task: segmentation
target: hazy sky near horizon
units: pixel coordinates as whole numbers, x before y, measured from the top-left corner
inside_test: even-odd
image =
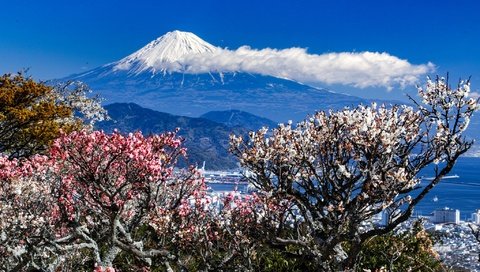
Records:
[[[33,77],[40,80],[47,80],[85,71],[122,58],[167,32],[175,29],[192,32],[211,44],[232,49],[247,45],[254,49],[274,48],[283,49],[294,47],[306,48],[309,54],[372,52],[384,52],[415,65],[424,65],[431,62],[436,69],[429,74],[445,74],[448,70],[455,82],[459,77],[472,76],[474,90],[478,90],[480,85],[480,1],[416,1],[412,0],[398,1],[301,1],[219,1],[215,0],[197,1],[128,1],[124,0],[100,1],[96,0],[72,1],[49,0],[45,1],[18,0],[3,2],[0,11],[0,73],[14,72],[27,67]],[[401,99],[403,91],[398,86],[389,92],[384,87],[370,88],[356,88],[339,84],[331,85],[316,81],[316,85],[359,96]],[[414,87],[406,86],[407,93]]]

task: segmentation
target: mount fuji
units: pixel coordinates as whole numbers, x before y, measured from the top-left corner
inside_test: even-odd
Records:
[[[190,150],[198,150],[198,158],[212,160],[216,159],[220,162],[230,161],[228,166],[218,162],[219,167],[231,167],[236,163],[227,155],[228,144],[227,137],[220,139],[211,133],[204,133],[195,125],[208,123],[212,131],[222,131],[221,135],[227,135],[233,131],[233,127],[240,127],[244,129],[255,129],[262,125],[272,127],[274,123],[301,120],[318,110],[339,109],[347,106],[354,107],[360,104],[370,104],[370,100],[328,91],[283,78],[266,75],[249,73],[242,71],[225,71],[209,67],[207,72],[201,62],[191,62],[192,59],[205,59],[223,49],[210,44],[192,33],[177,31],[167,33],[135,52],[119,60],[102,66],[84,73],[74,75],[55,81],[77,80],[87,83],[95,92],[105,99],[105,104],[112,104],[109,109],[116,119],[114,123],[103,124],[103,129],[108,130],[121,124],[126,131],[144,130],[156,132],[169,126],[157,126],[153,123],[171,122],[174,118],[155,113],[132,105],[131,103],[156,111],[188,117],[184,119],[175,117],[175,126],[181,126],[187,140]],[[480,118],[476,117],[471,123],[468,134],[478,139],[480,134]],[[476,144],[471,153],[472,156],[480,156],[480,148]],[[202,117],[201,120],[183,121],[189,117]],[[395,101],[376,101],[387,105]],[[200,157],[207,153],[212,155],[208,158]],[[204,71],[197,74],[191,71]],[[144,120],[150,120],[146,126]],[[228,62],[221,66],[228,67]],[[215,122],[210,124],[205,119]]]
[[[86,83],[97,93],[105,99],[105,104],[127,102],[132,102],[144,107],[163,112],[190,117],[197,117],[211,111],[217,111],[240,110],[270,119],[276,122],[285,122],[289,120],[300,120],[320,109],[335,109],[369,103],[366,99],[336,93],[302,84],[291,80],[267,75],[253,74],[240,71],[223,71],[214,69],[204,73],[192,73],[192,66],[201,66],[203,63],[191,63],[192,56],[213,54],[222,48],[211,45],[192,33],[177,31],[167,33],[130,55],[115,62],[110,63],[87,72],[66,77],[60,80],[78,80]]]

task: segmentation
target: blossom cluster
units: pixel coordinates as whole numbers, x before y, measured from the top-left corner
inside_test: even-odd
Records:
[[[82,119],[91,125],[99,121],[108,120],[109,118],[106,110],[101,105],[102,100],[98,97],[91,97],[91,90],[85,83],[77,81],[73,81],[71,82],[58,84],[54,87],[52,92],[53,98],[60,104],[66,105],[78,113]],[[73,117],[71,121],[76,120]]]
[[[270,131],[265,128],[250,133],[248,138],[232,135],[230,140],[232,153],[239,158],[242,166],[252,173],[249,177],[250,183],[262,193],[291,203],[289,213],[272,233],[282,233],[287,225],[302,225],[294,236],[273,235],[269,240],[292,245],[301,245],[313,256],[323,262],[350,267],[357,253],[355,245],[351,245],[347,254],[342,247],[344,242],[359,242],[358,247],[368,238],[391,230],[410,216],[415,206],[452,168],[456,160],[472,146],[473,142],[465,138],[463,134],[474,111],[478,109],[478,100],[468,97],[470,92],[470,81],[461,81],[456,89],[452,89],[445,78],[427,81],[426,86],[417,88],[421,103],[411,100],[415,106],[381,105],[360,106],[336,111],[320,111],[294,126],[290,123],[282,124]],[[434,179],[425,187],[419,187],[420,182],[419,171],[431,164],[441,162],[433,173]],[[374,215],[387,212],[389,218],[386,227],[362,228]]]
[[[460,80],[455,90],[449,86],[448,78],[438,77],[434,80],[428,78],[425,86],[418,86],[418,92],[423,103],[420,108],[425,117],[429,119],[430,130],[433,138],[432,143],[438,146],[441,146],[450,152],[438,156],[434,162],[438,164],[440,161],[444,161],[446,156],[452,156],[451,152],[455,152],[459,150],[459,145],[462,141],[463,133],[467,128],[470,122],[473,113],[479,109],[479,98],[470,97],[470,80]],[[458,111],[454,115],[452,111]]]
[[[63,135],[54,142],[47,156],[34,156],[28,159],[10,160],[4,157],[0,158],[0,176],[2,183],[0,190],[0,230],[2,242],[0,250],[4,257],[0,262],[2,268],[9,270],[18,265],[39,269],[54,270],[65,265],[69,262],[79,262],[83,255],[74,254],[79,250],[88,250],[90,258],[96,264],[97,270],[105,268],[110,271],[117,255],[123,250],[131,253],[148,262],[151,258],[164,252],[161,244],[145,247],[142,241],[134,238],[138,229],[149,225],[158,228],[158,222],[165,222],[164,226],[172,232],[172,237],[186,231],[196,231],[185,206],[192,197],[199,199],[204,196],[205,187],[202,179],[193,168],[179,173],[174,167],[178,157],[185,155],[185,149],[180,146],[182,141],[174,132],[146,137],[139,132],[126,135],[116,132],[109,134],[98,131],[91,132],[84,130]],[[167,220],[158,213],[161,208],[165,214],[180,218],[174,222]],[[187,221],[192,222],[187,226],[175,226]]]

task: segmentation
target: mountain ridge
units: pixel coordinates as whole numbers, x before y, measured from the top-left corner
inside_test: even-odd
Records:
[[[79,80],[89,85],[94,92],[105,99],[105,104],[128,102],[133,102],[147,108],[177,115],[197,117],[210,111],[240,110],[270,119],[276,122],[298,121],[313,113],[317,110],[338,109],[348,106],[352,107],[361,104],[369,104],[371,100],[332,92],[322,89],[313,87],[291,80],[267,75],[255,74],[240,71],[230,72],[215,70],[205,73],[196,74],[187,72],[187,64],[182,62],[187,56],[198,54],[212,54],[219,48],[204,41],[194,34],[189,32],[173,31],[162,36],[124,58],[83,73],[72,75],[59,80]]]
[[[186,64],[182,62],[185,57],[193,54],[210,54],[220,49],[204,41],[193,33],[177,31],[172,31],[156,39],[128,56],[86,72],[69,76],[56,81],[79,80],[89,85],[94,92],[105,99],[104,104],[133,102],[143,107],[162,112],[189,117],[198,117],[216,110],[219,116],[209,118],[221,122],[222,113],[234,110],[246,112],[272,120],[277,123],[300,121],[319,110],[338,110],[348,107],[354,108],[360,104],[367,105],[374,101],[387,104],[392,104],[397,102],[368,99],[347,95],[309,86],[305,84],[288,79],[265,75],[248,73],[240,71],[230,72],[215,70],[199,74],[187,73]],[[467,134],[473,136],[480,135],[480,119],[475,117]],[[470,154],[480,154],[478,151]]]
[[[180,162],[180,166],[191,165],[200,165],[206,160],[208,170],[218,170],[233,169],[238,167],[238,160],[228,152],[229,144],[229,136],[231,132],[238,135],[246,135],[248,130],[240,127],[231,127],[203,118],[194,118],[182,116],[178,116],[145,108],[133,103],[116,103],[104,106],[112,120],[97,122],[95,128],[110,133],[116,130],[125,133],[140,131],[145,135],[162,133],[180,128],[178,135],[184,138],[184,145],[187,149],[187,156],[186,160]]]
[[[278,123],[272,121],[266,118],[254,115],[250,113],[238,110],[229,110],[225,111],[211,111],[204,114],[199,117],[201,118],[208,119],[215,122],[219,123],[224,124],[230,127],[241,127],[246,129],[249,131],[255,131],[263,127],[267,127],[271,129],[277,127]]]

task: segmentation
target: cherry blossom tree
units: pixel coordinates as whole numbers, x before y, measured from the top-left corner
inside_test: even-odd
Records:
[[[418,103],[412,100],[415,106],[362,106],[352,109],[316,113],[295,127],[290,124],[283,124],[271,131],[264,129],[250,133],[249,139],[245,140],[240,136],[231,136],[231,151],[239,158],[241,165],[252,173],[249,177],[250,183],[258,189],[259,193],[283,201],[288,207],[276,222],[267,218],[263,221],[265,241],[277,246],[302,248],[298,253],[314,260],[331,270],[354,268],[361,247],[369,238],[388,233],[411,216],[415,207],[425,196],[453,167],[458,158],[472,146],[473,142],[462,136],[473,113],[477,108],[478,101],[468,97],[471,82],[462,80],[454,90],[450,87],[447,79],[427,80],[426,86],[417,88],[422,101]],[[374,226],[371,222],[372,216],[386,212],[389,220],[385,226]],[[435,165],[432,175],[433,179],[427,182],[420,180],[419,171],[430,165]]]
[[[1,238],[0,251],[3,256],[0,261],[2,269],[9,271],[31,268],[54,271],[81,264],[91,264],[91,269],[97,271],[114,271],[115,259],[122,254],[130,256],[148,268],[152,261],[164,264],[167,270],[172,271],[170,262],[178,260],[177,254],[183,244],[193,240],[201,229],[191,217],[198,213],[196,207],[202,205],[205,191],[203,181],[193,167],[183,171],[174,169],[178,157],[186,154],[181,145],[181,139],[173,133],[144,137],[140,132],[125,136],[117,132],[110,135],[98,131],[90,132],[84,130],[62,136],[53,143],[48,156],[35,156],[27,160],[9,160],[3,157],[0,161],[0,176],[2,183],[0,194],[0,230]],[[148,240],[153,235],[156,241]]]

